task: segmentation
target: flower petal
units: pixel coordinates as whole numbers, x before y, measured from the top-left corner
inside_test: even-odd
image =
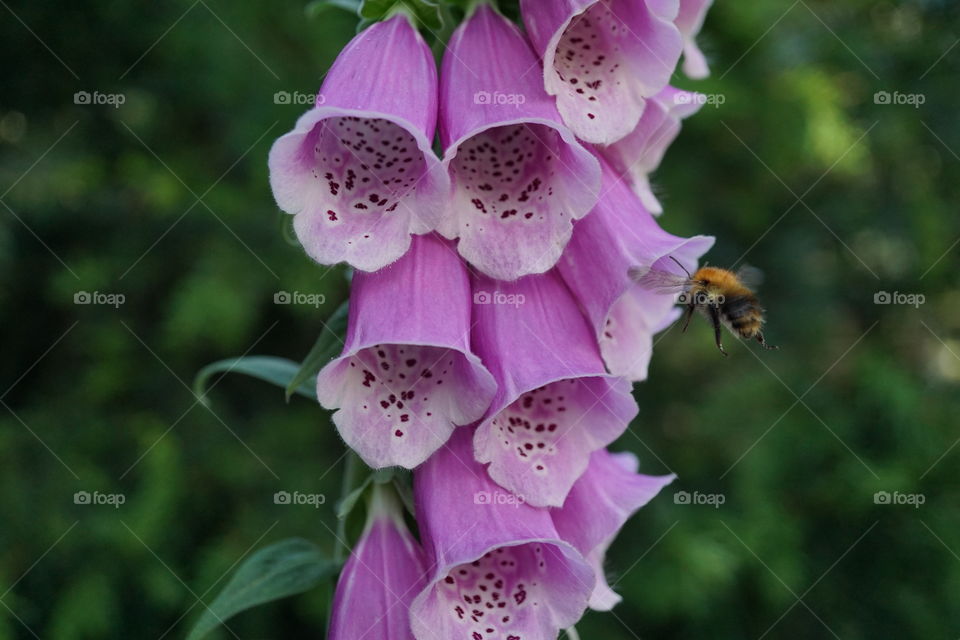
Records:
[[[322,369],[318,377],[318,397],[324,408],[338,409],[332,418],[342,437],[373,468],[397,465],[413,469],[445,442],[456,425],[473,423],[483,415],[495,392],[495,381],[469,348],[470,316],[470,291],[466,270],[448,242],[433,235],[415,237],[411,251],[394,264],[372,274],[356,273],[353,280],[347,338],[342,355]]]
[[[587,469],[573,486],[562,508],[551,511],[555,525],[563,538],[584,554],[612,541],[629,518],[658,494],[660,490],[675,479],[675,475],[659,476],[648,476],[637,473],[638,463],[636,456],[629,452],[613,453],[602,449],[593,452]]]
[[[427,573],[424,553],[405,525],[398,505],[392,505],[381,511],[377,511],[377,493],[385,490],[375,487],[374,502],[366,529],[352,551],[338,579],[332,611],[328,637],[332,640],[359,640],[364,639],[409,640],[414,637],[410,627],[409,614],[410,604],[426,583]]]
[[[528,506],[514,496],[502,493],[471,455],[470,434],[460,429],[447,444],[414,474],[417,519],[428,556],[434,563],[435,574],[411,607],[411,623],[417,640],[447,640],[451,638],[508,638],[528,640],[554,640],[560,629],[574,624],[584,611],[595,580],[590,565],[571,546],[559,540],[548,512]]]
[[[498,391],[482,423],[477,428],[474,444],[477,461],[490,464],[489,475],[500,485],[536,506],[560,506],[574,481],[585,471],[590,452],[605,446],[621,435],[638,411],[627,381],[605,374],[594,334],[570,293],[554,270],[541,276],[530,276],[508,284],[477,276],[474,280],[474,347],[498,382]]]
[[[608,144],[623,137],[633,130],[644,111],[645,99],[657,93],[667,84],[682,51],[683,43],[677,27],[672,22],[678,11],[677,0],[574,0],[521,0],[523,18],[535,48],[543,59],[544,85],[549,94],[556,96],[557,106],[565,122],[580,139],[597,144]]]
[[[516,27],[488,6],[482,6],[455,31],[443,60],[440,118],[444,165],[448,168],[453,187],[451,214],[440,230],[448,238],[460,237],[459,250],[466,260],[486,274],[504,281],[547,270],[555,264],[570,237],[572,221],[585,215],[595,204],[600,172],[596,161],[561,123],[555,107],[531,71],[538,62]]]
[[[649,267],[655,264],[676,269],[670,255],[693,272],[698,258],[712,246],[714,239],[708,236],[678,237],[663,231],[637,198],[604,161],[604,194],[591,215],[577,223],[572,240],[558,266],[559,272],[576,297],[593,326],[606,365],[611,374],[624,376],[633,381],[645,380],[652,349],[652,335],[676,318],[675,296],[649,292],[633,282],[627,274],[632,267]]]
[[[669,86],[647,101],[647,106],[636,128],[624,138],[599,150],[617,174],[629,177],[632,186],[646,209],[655,215],[662,213],[662,207],[650,188],[649,176],[661,163],[664,153],[680,132],[680,121],[699,110],[703,103],[700,94],[680,90]]]
[[[276,140],[269,158],[271,185],[280,209],[295,215],[294,227],[306,253],[323,265],[344,261],[361,270],[374,271],[398,259],[409,247],[411,234],[422,234],[436,228],[444,216],[450,181],[431,148],[437,109],[437,75],[430,49],[404,16],[397,16],[363,31],[344,49],[327,75],[315,107],[300,118],[293,131]]]
[[[587,470],[574,485],[562,508],[552,510],[552,517],[561,536],[586,556],[596,572],[597,584],[591,596],[590,607],[599,610],[609,610],[621,599],[607,584],[603,570],[603,563],[607,548],[630,517],[659,493],[662,488],[674,480],[675,476],[649,476],[637,474],[638,462],[632,453],[611,453],[605,449],[593,452]]]
[[[594,569],[597,581],[595,588],[591,595],[589,603],[590,608],[597,611],[609,611],[622,601],[622,597],[613,590],[607,581],[603,566],[605,558],[606,550],[602,545],[586,556],[588,561]]]
[[[703,54],[697,45],[695,39],[702,27],[707,12],[714,0],[680,0],[679,12],[675,23],[683,38],[684,46],[683,51],[684,59],[682,67],[685,74],[692,79],[701,79],[709,76],[709,67]]]

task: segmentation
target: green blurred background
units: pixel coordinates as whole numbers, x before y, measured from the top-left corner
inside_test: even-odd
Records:
[[[301,2],[3,3],[0,49],[5,70],[0,105],[0,394],[0,595],[0,638],[180,638],[227,580],[222,576],[252,549],[297,534],[332,549],[343,448],[326,415],[302,397],[285,404],[279,389],[235,374],[217,382],[206,409],[188,389],[195,371],[212,360],[248,353],[301,359],[348,290],[343,271],[318,269],[293,243],[269,191],[265,158],[272,140],[290,128],[306,105],[276,103],[275,92],[313,94],[325,69],[353,32],[354,18],[336,11],[308,20]],[[632,520],[611,550],[610,577],[625,600],[612,614],[588,614],[579,627],[583,638],[960,638],[960,429],[960,283],[957,276],[960,187],[958,104],[960,11],[949,1],[721,2],[710,13],[701,39],[714,73],[706,82],[674,81],[724,99],[688,121],[655,178],[666,209],[661,223],[674,234],[715,234],[711,264],[728,265],[743,259],[767,272],[762,296],[769,313],[768,337],[781,351],[765,352],[728,340],[729,358],[718,356],[705,323],[666,333],[656,348],[649,381],[636,387],[642,415],[614,448],[636,451],[648,473],[676,472],[681,479]],[[229,625],[242,638],[323,637],[329,588],[243,613]],[[320,509],[273,504],[279,490],[331,495]],[[325,294],[322,307],[273,304],[277,290]],[[73,504],[76,491],[124,494],[122,506]],[[922,306],[874,304],[878,291],[924,294]],[[77,91],[123,94],[122,106],[74,104]],[[125,295],[121,306],[74,304],[80,291]],[[721,507],[676,503],[674,491],[723,495]],[[922,506],[874,503],[877,491],[923,495]],[[923,105],[877,104],[877,91],[923,95]]]

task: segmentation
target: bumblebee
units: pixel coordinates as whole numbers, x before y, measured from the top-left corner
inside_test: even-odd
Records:
[[[694,311],[698,311],[710,321],[714,329],[716,345],[724,356],[728,355],[721,342],[721,325],[744,340],[756,340],[764,349],[777,349],[778,347],[767,344],[763,335],[764,311],[751,288],[762,279],[760,272],[752,267],[743,267],[735,273],[725,269],[707,266],[701,267],[692,275],[678,260],[669,256],[682,269],[685,276],[653,267],[645,269],[632,269],[630,275],[633,280],[646,289],[660,293],[678,293],[678,303],[685,304],[683,331],[687,329]]]

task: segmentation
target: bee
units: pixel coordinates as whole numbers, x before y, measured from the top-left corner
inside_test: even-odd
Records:
[[[735,273],[725,269],[707,266],[701,267],[692,275],[677,259],[670,257],[684,272],[685,276],[652,267],[631,269],[630,275],[632,279],[646,289],[661,293],[679,293],[678,302],[686,305],[684,316],[683,333],[687,329],[694,311],[698,311],[710,321],[714,329],[716,346],[724,356],[728,355],[721,342],[721,325],[742,339],[755,340],[765,349],[778,349],[778,347],[767,344],[763,335],[764,310],[750,287],[762,280],[761,272],[751,267],[743,267]]]

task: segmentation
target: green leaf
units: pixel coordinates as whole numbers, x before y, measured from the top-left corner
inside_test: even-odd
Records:
[[[404,474],[398,473],[393,476],[393,485],[401,499],[402,502],[409,513],[415,516],[414,497],[409,476],[409,473]]]
[[[205,610],[188,636],[186,640],[198,640],[231,617],[254,606],[307,591],[335,572],[338,564],[329,559],[311,542],[298,538],[292,538],[275,543],[256,552],[243,562],[225,588]]]
[[[358,487],[339,500],[337,504],[336,511],[337,518],[342,520],[348,516],[353,510],[367,488],[371,481],[372,476],[368,476],[366,480]]]
[[[313,380],[322,367],[339,353],[343,345],[347,325],[348,309],[348,302],[344,302],[329,318],[324,329],[303,361],[295,375],[291,378],[286,388],[286,396],[287,400],[302,386],[306,383]]]
[[[359,16],[359,11],[362,1],[360,0],[314,0],[305,7],[305,13],[308,19],[316,18],[328,10],[333,8],[347,11]]]
[[[342,497],[337,503],[336,514],[339,519],[343,519],[349,516],[366,490],[372,483],[381,484],[387,484],[392,482],[397,472],[397,467],[388,467],[382,469],[376,470],[366,476],[361,484]]]
[[[299,364],[287,359],[270,356],[247,356],[238,358],[226,359],[212,363],[204,367],[197,373],[194,383],[194,393],[202,402],[207,403],[206,395],[208,383],[211,377],[219,373],[241,373],[273,384],[280,387],[286,387],[297,374],[300,368]],[[295,388],[295,392],[316,401],[315,383],[308,380],[303,382]]]

